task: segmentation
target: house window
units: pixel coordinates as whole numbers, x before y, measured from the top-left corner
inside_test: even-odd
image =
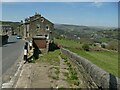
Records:
[[[40,29],[40,24],[37,24],[37,29]]]
[[[45,39],[49,39],[49,34],[44,36],[47,38]]]
[[[41,18],[41,22],[44,22],[44,18]]]
[[[48,35],[45,35],[46,38]]]
[[[46,30],[49,30],[49,26],[47,24],[46,26]]]

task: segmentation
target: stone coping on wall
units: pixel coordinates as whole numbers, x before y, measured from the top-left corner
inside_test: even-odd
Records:
[[[97,86],[103,88],[116,88],[116,89],[120,87],[120,78],[116,77],[113,75],[105,71],[94,64],[92,63],[88,60],[80,56],[75,53],[74,53],[67,49],[63,48],[61,48],[61,52],[67,56],[71,59],[75,60],[75,62],[76,62],[83,66],[85,73],[87,73],[92,79]]]

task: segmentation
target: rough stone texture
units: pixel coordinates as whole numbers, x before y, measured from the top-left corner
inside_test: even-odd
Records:
[[[36,64],[30,63],[32,64],[28,63],[30,64],[25,64],[22,69],[20,76],[15,87],[16,88],[51,88],[49,76],[48,78],[48,69],[50,68],[45,65],[47,64],[40,64],[42,65]]]
[[[96,87],[100,89],[103,88],[119,89],[120,85],[120,80],[119,78],[114,76],[95,65],[91,63],[91,62],[84,58],[66,49],[62,48],[61,47],[61,52],[67,56],[77,65],[79,70],[83,77],[82,77],[84,81],[88,86],[88,88],[96,88]]]
[[[82,65],[83,64],[79,64],[79,62],[74,61],[76,60],[71,59],[76,65],[77,63],[78,69],[82,75],[82,79],[87,88],[97,88],[97,87],[89,75],[90,74],[87,74],[85,70]]]
[[[25,38],[29,38],[27,37],[32,38],[33,36],[40,35],[48,35],[50,40],[51,38],[52,40],[51,32],[54,28],[54,24],[39,14],[36,13],[36,14],[30,17],[25,19],[25,23],[22,23],[20,27],[20,35],[24,36]]]
[[[120,90],[119,86],[120,88],[120,80],[117,76],[116,80],[117,78],[117,86],[118,90]]]

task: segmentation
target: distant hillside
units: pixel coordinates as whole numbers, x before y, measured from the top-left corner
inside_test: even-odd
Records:
[[[111,27],[99,26],[84,26],[76,25],[62,24],[55,24],[55,26],[54,24],[55,28],[63,28],[61,29],[67,28],[65,29],[69,28],[67,29],[71,28],[74,29],[78,30],[76,29],[81,29],[85,30],[89,28],[89,29],[98,30],[104,30],[115,29],[115,27]]]
[[[20,23],[21,22],[17,22],[7,21],[0,21],[0,24],[7,25],[14,25],[12,24],[19,25]]]
[[[55,29],[54,32],[56,36],[62,35],[63,36],[73,39],[75,39],[79,37],[82,38],[93,38],[97,40],[97,39],[104,38],[117,38],[117,29],[112,27],[104,27],[100,26],[102,27],[98,26],[99,27],[95,26],[82,26],[74,25],[60,24],[56,24],[54,25]]]
[[[81,26],[73,25],[59,24],[55,24],[54,26],[57,33],[61,34],[65,34],[70,37],[74,35],[80,36],[81,37],[85,37],[83,36],[87,37],[90,37],[90,34],[94,33],[98,31],[105,30],[100,28],[95,27]]]

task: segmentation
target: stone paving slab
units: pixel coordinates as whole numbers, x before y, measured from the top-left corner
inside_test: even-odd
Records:
[[[16,88],[29,88],[30,86],[30,81],[31,69],[31,65],[27,64],[24,64],[24,65],[20,74],[20,76],[15,87]]]
[[[48,71],[47,73],[48,70],[48,67],[46,67],[43,65],[39,66],[38,64],[32,63],[26,63],[28,64],[24,64],[23,69],[21,72],[20,76],[15,88],[50,88],[51,86],[51,84],[48,75],[47,77],[48,73],[47,75]]]
[[[48,78],[48,73],[49,67],[46,66],[46,64],[42,64],[42,62],[39,66],[39,64],[34,64],[32,68],[32,73],[35,73],[31,75],[33,76],[31,76],[32,78],[31,77],[32,83],[31,84],[32,88],[50,88],[51,87],[51,83],[49,77]]]

